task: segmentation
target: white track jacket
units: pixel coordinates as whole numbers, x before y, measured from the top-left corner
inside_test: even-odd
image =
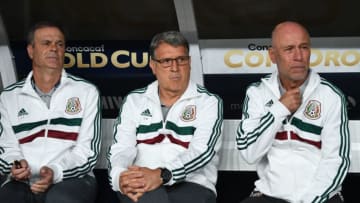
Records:
[[[32,71],[25,80],[18,82],[4,89],[0,97],[1,128],[0,135],[0,173],[7,174],[10,172],[11,166],[14,160],[26,159],[31,169],[33,180],[38,176],[41,167],[46,165],[54,170],[54,182],[56,183],[64,179],[79,177],[83,177],[87,174],[91,174],[99,154],[101,137],[100,136],[101,113],[99,93],[96,87],[83,79],[71,75],[63,71],[60,84],[51,97],[50,108],[47,108],[46,104],[35,91],[31,83]]]
[[[223,111],[222,100],[217,96],[208,92],[205,88],[190,82],[188,87],[180,99],[173,104],[169,111],[164,121],[158,93],[158,82],[156,81],[145,88],[136,90],[130,93],[124,100],[119,112],[119,115],[114,125],[114,134],[115,138],[109,153],[110,167],[110,180],[113,190],[119,191],[119,179],[120,173],[126,170],[128,166],[135,165],[152,168],[165,167],[172,171],[173,176],[168,185],[181,181],[187,181],[197,183],[212,190],[216,194],[215,186],[217,178],[217,169],[219,160],[218,154],[221,143],[221,139],[223,118]]]
[[[341,189],[341,185],[347,173],[350,162],[350,147],[346,99],[340,90],[317,74],[310,71],[309,80],[302,97],[302,103],[298,110],[292,115],[288,109],[279,101],[280,95],[278,80],[278,73],[276,72],[264,78],[260,82],[252,84],[247,90],[244,102],[242,119],[237,132],[237,147],[246,161],[250,163],[256,163],[259,180],[255,181],[256,190],[270,196],[283,199],[293,203],[324,202]]]

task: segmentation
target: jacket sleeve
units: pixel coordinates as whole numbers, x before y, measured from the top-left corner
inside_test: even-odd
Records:
[[[131,165],[135,159],[136,155],[136,122],[134,117],[137,107],[133,105],[133,102],[131,102],[131,97],[127,96],[124,100],[122,105],[119,110],[119,114],[114,124],[114,139],[113,143],[110,148],[108,155],[109,163],[109,173],[110,183],[114,191],[120,191],[119,182],[119,178],[121,173],[126,170]]]
[[[303,197],[302,202],[324,202],[331,196],[333,192],[339,190],[349,168],[350,162],[350,143],[347,112],[346,105],[346,99],[341,93],[339,98],[328,99],[334,101],[330,107],[331,112],[327,114],[327,118],[323,127],[321,134],[321,159],[316,172],[313,178],[313,180]]]
[[[218,156],[217,154],[220,148],[222,140],[223,118],[223,104],[221,99],[217,96],[211,96],[206,100],[202,103],[202,107],[197,109],[198,122],[196,125],[196,129],[189,145],[188,149],[173,160],[171,162],[165,163],[165,167],[172,171],[172,179],[166,185],[171,185],[177,182],[185,180],[187,176],[188,176],[207,165],[213,159]]]
[[[276,132],[281,128],[283,120],[290,114],[289,110],[280,102],[277,99],[273,100],[270,107],[265,107],[264,94],[259,89],[259,87],[253,87],[248,88],[243,104],[242,118],[238,126],[236,140],[237,148],[243,157],[248,163],[253,164],[262,158],[268,151],[271,147],[275,138]]]
[[[82,177],[89,173],[95,167],[98,156],[100,151],[101,143],[101,109],[100,98],[98,90],[94,87],[95,88],[88,88],[88,93],[83,106],[84,112],[80,128],[78,134],[78,138],[75,145],[72,150],[65,153],[63,155],[58,161],[50,163],[48,166],[54,170],[54,182],[56,183],[62,180],[77,177]]]
[[[10,173],[11,167],[14,160],[19,160],[24,159],[24,158],[20,149],[19,143],[17,138],[10,124],[9,119],[8,112],[5,104],[3,100],[3,95],[1,95],[0,98],[0,174],[6,175]]]

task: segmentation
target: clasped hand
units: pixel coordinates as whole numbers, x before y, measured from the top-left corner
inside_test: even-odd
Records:
[[[291,113],[293,113],[298,109],[301,104],[302,100],[301,93],[299,88],[295,88],[287,91],[281,96],[280,101],[281,102],[286,106]]]
[[[43,166],[40,170],[40,178],[30,186],[32,192],[36,194],[41,192],[45,192],[53,183],[53,170],[47,166]],[[21,181],[28,182],[32,174],[28,164],[26,160],[20,160],[20,166],[17,166],[13,165],[11,169],[11,174],[12,178],[18,181]]]
[[[160,177],[160,169],[150,169],[146,167],[132,166],[130,166],[127,170],[120,174],[119,184],[121,192],[127,196],[136,203],[142,195],[146,192],[151,191],[157,188],[162,185],[162,181]]]

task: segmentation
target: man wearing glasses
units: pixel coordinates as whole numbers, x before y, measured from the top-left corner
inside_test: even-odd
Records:
[[[150,45],[150,66],[157,80],[144,88],[133,91],[125,98],[114,126],[114,142],[109,151],[110,171],[110,179],[113,190],[118,191],[118,196],[121,202],[162,203],[216,203],[216,193],[215,186],[217,178],[217,167],[219,160],[218,153],[221,143],[223,113],[222,100],[216,95],[209,92],[203,87],[190,81],[190,66],[189,45],[187,41],[179,32],[171,31],[154,35]]]

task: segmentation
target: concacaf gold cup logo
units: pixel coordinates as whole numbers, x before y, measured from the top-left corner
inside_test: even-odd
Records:
[[[91,68],[98,69],[105,68],[109,66],[121,69],[124,69],[132,67],[141,69],[147,67],[149,62],[149,56],[148,52],[137,52],[124,49],[116,50],[107,50],[105,53],[105,45],[103,44],[99,46],[70,46],[66,48],[64,68],[75,68],[84,69]]]
[[[269,56],[268,51],[271,46],[271,39],[234,39],[232,40],[204,40],[202,48],[202,58],[204,66],[204,72],[207,74],[224,74],[261,73],[270,73],[276,70],[276,64],[273,64]],[[360,38],[356,37],[350,38],[318,38],[312,39],[310,63],[311,68],[318,72],[360,72]]]
[[[325,49],[311,49],[311,58],[310,65],[312,68],[321,67],[321,66],[329,68],[331,67],[336,68],[349,68],[354,67],[360,65],[360,49],[333,49],[329,50]],[[260,68],[264,67],[268,68],[273,66],[267,51],[254,51],[235,49],[225,52],[224,57],[224,63],[230,68],[245,68],[243,67],[252,68]]]

